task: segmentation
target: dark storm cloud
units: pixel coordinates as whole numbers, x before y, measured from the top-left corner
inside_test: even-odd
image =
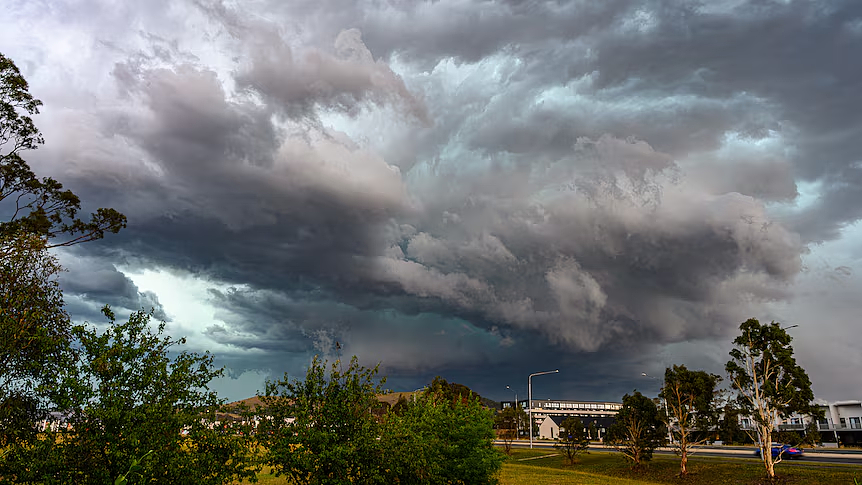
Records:
[[[102,259],[90,257],[76,257],[75,253],[65,252],[61,258],[61,263],[68,273],[61,276],[60,280],[63,291],[68,296],[67,303],[70,312],[73,316],[99,322],[105,320],[100,311],[102,306],[109,305],[119,314],[128,313],[140,310],[152,311],[155,318],[162,321],[169,320],[155,293],[139,290],[135,284],[112,264]]]
[[[436,113],[453,137],[468,141],[425,180],[403,185],[399,172],[349,138],[322,125],[319,115],[333,109],[354,116],[383,102],[401,104],[423,122],[424,110],[413,110],[417,99],[385,64],[375,62],[355,31],[343,31],[335,38],[333,54],[310,47],[291,47],[270,31],[258,38],[239,21],[229,27],[253,54],[249,65],[237,70],[238,85],[262,95],[264,103],[228,93],[215,72],[185,64],[166,69],[121,63],[114,72],[123,89],[147,109],[124,117],[120,133],[143,149],[162,173],[175,200],[169,216],[144,221],[126,237],[140,237],[136,252],[161,264],[183,264],[217,278],[291,293],[297,285],[320,286],[361,307],[357,293],[413,297],[417,308],[432,304],[437,314],[478,318],[483,326],[495,325],[542,334],[555,344],[594,351],[611,342],[678,341],[722,332],[723,327],[701,327],[688,322],[709,318],[728,323],[740,318],[735,300],[770,293],[737,281],[759,279],[762,287],[791,278],[798,269],[801,248],[792,235],[770,222],[760,201],[731,193],[708,198],[673,184],[677,167],[670,155],[657,152],[646,142],[588,135],[626,130],[617,124],[626,112],[645,118],[664,108],[643,97],[643,109],[617,108],[619,114],[594,121],[593,129],[579,131],[577,120],[565,118],[565,100],[558,104],[552,77],[516,65],[514,87],[489,103],[484,93],[463,88],[463,96],[472,98],[473,114]],[[548,92],[543,109],[526,112],[524,121],[514,129],[508,116]],[[697,99],[676,102],[685,112],[699,105],[723,112],[725,104]],[[545,125],[570,128],[568,134],[535,140]],[[514,165],[483,165],[486,158],[514,152]],[[716,127],[684,118],[679,124],[717,135]],[[596,93],[598,105],[614,105],[606,93]],[[418,312],[402,300],[397,307],[408,314]],[[676,132],[658,119],[656,131]],[[720,119],[739,119],[732,109]],[[410,188],[421,196],[409,201]]]
[[[485,112],[504,121],[481,126],[476,141],[492,150],[535,151],[538,146],[567,148],[577,136],[635,136],[678,158],[696,150],[716,149],[728,131],[756,139],[777,131],[786,138],[782,157],[798,177],[826,182],[825,195],[793,223],[807,241],[837,238],[839,228],[858,219],[862,190],[855,175],[862,150],[859,121],[862,68],[854,60],[862,40],[862,5],[853,1],[823,2],[792,1],[740,2],[619,2],[514,2],[441,2],[391,6],[381,14],[361,17],[371,51],[397,55],[406,62],[432,63],[450,56],[466,61],[479,61],[493,54],[513,55],[529,66],[513,78],[513,89],[524,91],[507,106],[496,102]],[[556,109],[531,105],[530,91],[545,85],[562,85],[584,76],[590,80],[580,91],[589,100]],[[748,177],[739,176],[739,180],[718,180],[721,189],[768,197],[777,189],[783,200],[796,194],[784,179],[783,187],[752,187]],[[605,99],[625,106],[616,110],[613,102],[590,109]]]
[[[67,135],[47,151],[71,160],[64,174],[87,201],[116,207],[131,217],[128,229],[105,244],[83,248],[94,258],[107,258],[129,268],[181,269],[236,288],[210,292],[221,322],[207,326],[206,337],[237,351],[226,356],[237,370],[276,368],[282,360],[302,361],[311,351],[330,352],[335,340],[370,363],[379,358],[393,375],[420,375],[457,366],[465,374],[491,364],[515,371],[528,363],[580,367],[618,388],[638,385],[636,378],[662,348],[727,340],[738,322],[791,297],[809,242],[839,237],[842,228],[860,218],[860,66],[854,60],[862,44],[862,6],[857,2],[687,2],[665,1],[550,2],[441,0],[437,2],[304,1],[263,3],[242,11],[214,1],[179,5],[179,13],[160,23],[157,10],[123,11],[146,31],[136,40],[105,39],[114,59],[108,82],[116,97],[97,106],[71,110],[48,126]],[[145,297],[108,264],[90,281],[70,284],[66,292],[133,304]],[[813,200],[799,201],[800,182],[819,188]],[[605,371],[603,355],[619,364],[618,373]],[[565,385],[596,392],[574,377]],[[719,372],[721,357],[709,356],[711,370]]]

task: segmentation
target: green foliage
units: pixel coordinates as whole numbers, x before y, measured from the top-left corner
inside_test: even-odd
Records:
[[[319,484],[386,483],[380,465],[383,458],[379,424],[371,412],[377,405],[376,395],[382,392],[380,384],[376,383],[377,367],[370,369],[360,366],[356,357],[352,358],[346,370],[338,359],[327,370],[326,362],[315,357],[303,381],[285,379],[267,383],[266,396],[262,397],[267,414],[261,427],[261,440],[266,449],[265,463],[275,469],[277,475],[285,475],[299,483]]]
[[[818,445],[822,443],[822,436],[819,430],[818,425],[816,420],[812,419],[807,425],[804,437],[802,443],[812,447]]]
[[[741,443],[750,442],[750,437],[741,429],[739,421],[740,415],[740,411],[733,401],[727,401],[721,409],[722,413],[718,429],[718,437],[724,444],[728,445],[736,443]]]
[[[812,404],[814,397],[809,377],[803,368],[796,363],[791,345],[792,337],[776,322],[761,325],[757,319],[749,319],[740,325],[741,335],[734,340],[735,348],[730,351],[731,360],[726,364],[726,370],[730,378],[732,387],[737,393],[737,405],[754,420],[757,441],[761,449],[761,455],[768,477],[774,479],[774,464],[781,461],[781,456],[774,460],[769,448],[771,443],[774,423],[794,413],[808,414],[818,418],[823,412]]]
[[[513,440],[517,439],[519,431],[529,420],[527,414],[519,404],[517,407],[511,406],[503,409],[497,413],[494,419],[495,425],[498,431],[497,434],[498,438],[502,440],[504,444],[504,450],[507,455],[511,454],[511,448]]]
[[[680,456],[680,475],[687,475],[687,460],[693,446],[701,444],[707,440],[711,431],[717,427],[719,418],[717,402],[718,392],[715,388],[721,379],[719,376],[702,371],[692,371],[683,366],[676,365],[666,369],[663,387],[659,395],[666,402],[668,423],[675,439],[674,445],[676,453]]]
[[[425,395],[432,394],[445,401],[454,402],[459,401],[466,402],[475,395],[478,399],[481,397],[476,394],[468,387],[464,385],[456,383],[450,383],[445,379],[439,376],[436,376],[429,387],[425,391]]]
[[[12,60],[0,53],[0,213],[5,219],[0,222],[0,446],[21,445],[37,438],[32,424],[45,417],[47,407],[58,390],[55,378],[59,371],[69,367],[69,344],[71,324],[63,308],[63,298],[55,277],[62,269],[48,248],[71,245],[100,238],[107,232],[116,232],[126,225],[126,217],[112,209],[98,209],[88,223],[76,217],[80,204],[78,197],[51,178],[38,179],[20,155],[23,151],[35,149],[45,141],[30,116],[37,114],[41,102],[29,94],[29,86]],[[53,242],[60,235],[66,236],[64,241]],[[2,460],[0,470],[6,465]]]
[[[588,453],[588,450],[590,442],[586,431],[584,425],[580,419],[576,417],[569,417],[561,423],[560,435],[554,447],[563,453],[569,464],[574,464],[576,459],[579,454]]]
[[[55,375],[68,366],[71,323],[63,307],[62,293],[55,277],[62,271],[54,256],[49,253],[43,240],[39,237],[25,234],[0,235],[0,447],[15,443],[22,443],[35,439],[34,423],[44,417],[46,406],[56,382]]]
[[[126,217],[114,209],[99,208],[87,222],[77,217],[81,204],[79,198],[69,190],[64,190],[62,184],[49,177],[39,179],[20,155],[22,151],[35,149],[45,141],[30,116],[37,114],[42,103],[30,95],[28,84],[12,61],[0,53],[0,213],[12,214],[8,221],[0,222],[0,236],[8,237],[22,233],[37,235],[49,240],[61,235],[67,236],[63,242],[49,243],[48,247],[67,246],[103,238],[106,232],[115,233],[126,226]]]
[[[494,433],[492,411],[483,407],[478,396],[465,388],[453,393],[448,392],[444,385],[432,385],[427,392],[409,404],[402,415],[389,414],[382,437],[386,452],[387,483],[416,484],[473,484],[480,485],[497,483],[497,476],[504,457],[493,446]],[[446,381],[435,379],[438,384]]]
[[[373,414],[381,388],[376,381],[377,368],[370,369],[360,366],[355,356],[345,369],[339,360],[329,366],[318,358],[314,359],[303,381],[285,379],[268,383],[266,396],[262,397],[266,413],[259,434],[261,443],[267,451],[264,460],[279,475],[285,475],[297,483],[320,484],[376,483],[385,484],[493,484],[503,458],[492,446],[494,434],[492,413],[482,407],[477,396],[464,386],[454,386],[439,378],[425,392],[411,400],[402,400],[389,412],[379,419]]]
[[[773,431],[773,440],[776,442],[793,446],[798,446],[802,443],[804,438],[799,432],[795,431],[779,431]]]
[[[616,417],[616,421],[608,430],[605,436],[605,443],[622,452],[627,459],[631,461],[634,467],[640,467],[652,458],[654,450],[666,442],[666,429],[659,409],[652,400],[635,391],[633,395],[626,394],[623,398],[622,407]]]
[[[154,452],[151,450],[141,457],[133,459],[127,472],[120,476],[114,481],[114,485],[128,485],[128,475],[135,473],[140,473],[143,469],[140,463],[150,455]]]
[[[173,348],[186,342],[182,339],[176,341],[162,335],[165,329],[162,322],[154,332],[149,325],[151,314],[135,312],[126,323],[117,323],[107,306],[104,311],[110,325],[103,333],[81,325],[72,328],[78,349],[76,366],[64,377],[64,387],[68,392],[56,404],[68,411],[71,428],[47,433],[31,447],[20,447],[15,450],[13,459],[6,463],[13,469],[0,472],[0,476],[16,476],[19,483],[65,484],[72,483],[84,485],[112,483],[117,477],[124,476],[128,484],[227,484],[238,478],[251,478],[256,475],[249,465],[251,451],[247,439],[215,427],[220,401],[206,386],[223,372],[212,367],[212,356],[177,351]],[[129,474],[129,464],[153,449],[147,459],[138,463],[133,473]]]

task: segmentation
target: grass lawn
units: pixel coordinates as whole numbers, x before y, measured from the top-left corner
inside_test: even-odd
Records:
[[[513,456],[505,463],[501,479],[503,485],[512,485],[521,483],[576,484],[660,484],[721,485],[730,484],[751,485],[768,483],[765,479],[765,471],[760,461],[755,459],[737,460],[730,462],[717,458],[693,456],[688,460],[689,475],[684,480],[678,477],[678,460],[675,456],[656,455],[648,467],[640,471],[632,471],[629,465],[621,456],[609,453],[595,452],[579,458],[579,462],[573,466],[566,465],[562,456],[546,456],[554,453],[550,450],[513,450]],[[862,484],[862,466],[792,466],[780,464],[775,468],[781,483],[789,485],[816,484],[854,484],[854,475]],[[547,455],[540,459],[523,459]]]
[[[563,457],[550,450],[527,450],[515,449],[503,466],[500,476],[500,485],[560,485],[567,484],[590,485],[629,485],[652,484],[695,485],[766,485],[765,472],[760,461],[753,458],[729,462],[719,458],[693,456],[689,461],[689,476],[683,480],[678,477],[678,460],[675,456],[657,455],[644,470],[634,472],[620,455],[603,452],[596,452],[579,457],[579,462],[573,466],[565,465]],[[775,468],[782,485],[807,485],[854,484],[854,476],[862,485],[862,467],[849,465],[821,466],[793,466],[780,464]],[[266,472],[258,475],[259,483],[266,485],[292,485],[285,477],[274,477]]]

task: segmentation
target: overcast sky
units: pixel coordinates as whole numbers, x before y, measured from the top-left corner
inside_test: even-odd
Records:
[[[526,395],[528,373],[559,368],[560,374],[535,379],[534,397],[616,401],[635,388],[655,395],[663,369],[674,363],[721,373],[739,323],[750,317],[790,325],[799,362],[807,369],[821,400],[858,399],[862,381],[859,323],[862,287],[862,4],[857,0],[552,1],[488,0],[262,0],[235,2],[164,0],[1,0],[0,51],[15,61],[45,106],[37,120],[47,144],[24,155],[38,174],[57,178],[80,195],[87,209],[112,206],[130,218],[122,234],[60,253],[67,304],[75,319],[99,323],[98,308],[107,303],[122,311],[153,307],[175,337],[186,336],[191,351],[211,350],[230,375],[216,386],[230,400],[251,396],[268,376],[301,375],[313,355],[357,355],[366,366],[379,363],[391,389],[412,390],[439,374],[497,400]]]

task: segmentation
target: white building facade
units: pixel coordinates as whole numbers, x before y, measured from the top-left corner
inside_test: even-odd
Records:
[[[532,417],[535,424],[534,429],[538,429],[537,437],[541,439],[553,439],[559,436],[559,422],[568,417],[578,417],[586,427],[593,423],[599,434],[599,438],[603,436],[607,429],[614,421],[616,415],[622,407],[622,403],[614,402],[600,402],[568,400],[532,399]],[[505,401],[501,403],[503,408],[514,406],[513,401]],[[518,403],[529,413],[528,402],[524,400]],[[562,419],[545,419],[549,417],[558,417]]]
[[[837,443],[843,445],[857,445],[862,444],[862,401],[856,400],[840,401],[829,403],[821,402],[816,405],[824,412],[824,417],[817,420],[817,424],[823,443]],[[813,418],[809,416],[794,414],[775,423],[775,428],[781,431],[795,431],[804,434]],[[740,418],[741,428],[745,430],[753,430],[753,419],[744,416]]]

